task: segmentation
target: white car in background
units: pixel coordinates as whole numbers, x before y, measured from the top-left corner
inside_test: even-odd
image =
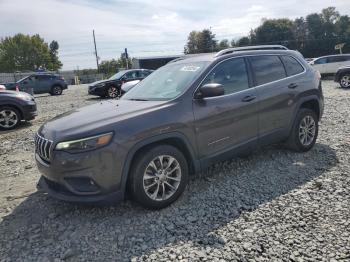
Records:
[[[6,90],[6,87],[4,85],[0,85],[0,90]]]
[[[131,89],[142,80],[134,80],[132,81],[126,82],[122,84],[121,88],[122,94],[126,93],[127,92]]]
[[[322,74],[334,74],[338,71],[339,67],[350,66],[350,54],[341,54],[339,55],[332,55],[316,58],[309,62],[309,64],[313,66],[316,69]]]

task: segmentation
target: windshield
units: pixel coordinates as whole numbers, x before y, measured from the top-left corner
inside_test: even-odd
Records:
[[[122,99],[133,100],[167,100],[172,99],[176,97],[185,91],[189,86],[200,74],[205,69],[209,62],[194,62],[192,63],[169,64],[155,71],[139,83],[122,97]]]
[[[121,71],[115,74],[108,79],[112,80],[116,80],[121,78],[126,72],[124,69],[123,71]]]
[[[28,78],[29,78],[29,76],[25,76],[27,77],[22,78],[15,83],[19,83],[23,81]]]

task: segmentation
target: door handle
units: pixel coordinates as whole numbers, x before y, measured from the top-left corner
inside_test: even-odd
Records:
[[[293,89],[294,89],[299,86],[295,83],[292,83],[288,85],[288,88]]]
[[[256,100],[256,96],[249,95],[247,96],[246,96],[240,101],[245,102],[249,102],[254,100],[255,98]]]

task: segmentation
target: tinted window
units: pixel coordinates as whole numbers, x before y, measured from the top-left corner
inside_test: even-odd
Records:
[[[290,56],[281,56],[282,61],[284,65],[288,76],[290,76],[298,74],[304,71],[304,69],[300,63],[294,58]]]
[[[139,71],[132,71],[125,74],[126,79],[134,79],[139,77]]]
[[[243,58],[238,58],[236,59],[232,59],[223,62],[218,65],[214,69],[207,77],[204,81],[202,85],[210,83],[217,83],[223,85],[225,92],[225,94],[229,94],[237,92],[249,88],[248,78],[247,73],[246,66],[245,62]]]
[[[349,61],[349,57],[347,56],[332,56],[334,57],[329,57],[328,59],[328,63],[333,63],[342,62]]]
[[[314,64],[326,64],[327,62],[327,58],[321,58],[316,60],[315,59]]]
[[[285,70],[281,61],[278,56],[259,56],[255,57],[251,57],[250,59],[253,71],[255,76],[257,86],[258,85],[260,85],[275,81],[286,77],[286,75]]]
[[[152,71],[143,70],[145,71],[140,71],[140,77],[147,77],[151,72]]]

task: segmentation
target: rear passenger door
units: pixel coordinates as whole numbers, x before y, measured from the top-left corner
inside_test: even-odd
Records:
[[[239,146],[249,144],[253,147],[257,141],[257,128],[258,124],[257,103],[257,96],[255,88],[252,88],[249,79],[247,64],[244,58],[234,58],[223,61],[215,66],[202,82],[200,86],[210,83],[215,83],[223,85],[225,94],[221,96],[212,97],[201,99],[194,99],[193,104],[193,109],[195,121],[195,127],[198,150],[200,154],[200,158],[207,158],[222,153]]]
[[[254,77],[254,83],[256,87],[259,99],[258,107],[259,115],[259,140],[261,144],[268,144],[275,141],[278,141],[282,138],[288,135],[290,122],[295,117],[293,116],[296,103],[297,90],[302,83],[301,75],[304,71],[304,67],[294,58],[288,55],[284,56],[270,55],[253,56],[249,58]]]

